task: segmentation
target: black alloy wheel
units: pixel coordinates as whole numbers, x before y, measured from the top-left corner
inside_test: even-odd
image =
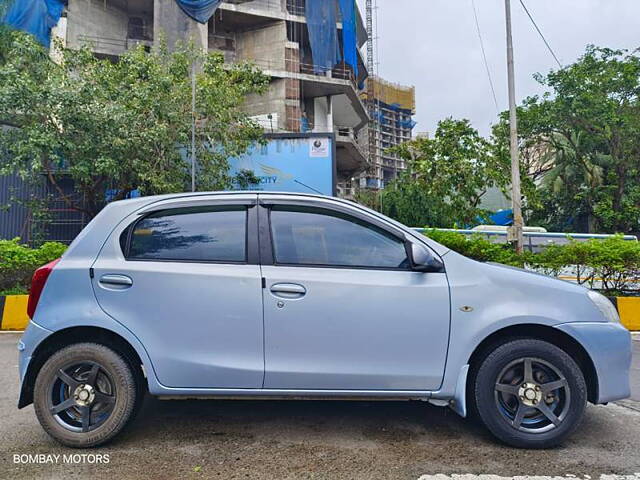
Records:
[[[93,343],[76,343],[68,346],[60,350],[47,359],[37,375],[34,391],[34,406],[39,422],[47,433],[61,443],[69,447],[84,448],[100,445],[110,440],[124,428],[132,417],[141,398],[141,387],[137,383],[132,366],[123,356],[107,346]]]
[[[499,439],[509,445],[521,448],[549,448],[562,443],[578,426],[583,416],[587,399],[587,388],[583,373],[572,357],[559,347],[543,340],[525,338],[506,340],[489,352],[473,366],[469,384],[472,410],[477,412],[483,424]]]

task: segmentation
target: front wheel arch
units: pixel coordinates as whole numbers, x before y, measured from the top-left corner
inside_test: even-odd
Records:
[[[533,339],[542,340],[552,344],[565,351],[575,360],[582,372],[587,386],[588,402],[597,403],[598,395],[598,378],[593,361],[582,345],[574,338],[561,330],[548,326],[536,324],[520,324],[503,328],[494,332],[483,340],[475,349],[469,358],[468,362],[470,369],[467,377],[466,388],[467,395],[469,394],[473,380],[482,361],[489,353],[502,344],[515,339]]]
[[[106,329],[98,327],[72,327],[57,331],[43,340],[34,351],[23,380],[17,408],[22,408],[33,403],[33,395],[36,377],[47,359],[55,352],[71,344],[89,342],[103,345],[122,355],[130,366],[133,373],[141,396],[148,391],[148,385],[141,358],[128,341],[118,334]]]

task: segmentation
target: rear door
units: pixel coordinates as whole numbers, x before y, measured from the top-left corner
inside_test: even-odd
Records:
[[[434,390],[439,388],[443,378],[449,335],[450,307],[448,280],[445,273],[421,273],[410,270],[403,232],[361,216],[352,215],[347,208],[338,210],[328,205],[270,199],[266,195],[260,216],[261,245],[263,258],[265,330],[265,388],[327,390]]]
[[[93,286],[99,304],[108,314],[131,330],[140,340],[148,352],[158,379],[164,386],[190,388],[261,388],[264,373],[261,280],[257,254],[257,226],[255,196],[231,197],[225,200],[215,197],[191,203],[183,201],[155,205],[152,210],[129,217],[118,227],[101,252],[93,266]]]

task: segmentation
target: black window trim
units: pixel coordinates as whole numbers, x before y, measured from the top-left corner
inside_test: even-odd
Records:
[[[120,234],[127,232],[127,237],[124,248],[120,245],[124,258],[125,262],[148,262],[171,263],[198,264],[237,265],[259,265],[259,259],[257,223],[257,202],[252,200],[247,201],[231,201],[211,202],[211,204],[199,204],[195,205],[183,204],[176,206],[167,204],[167,208],[160,208],[146,211],[126,227]],[[245,259],[241,261],[211,260],[169,259],[131,258],[130,253],[131,241],[134,230],[139,223],[150,216],[175,210],[181,210],[189,208],[199,208],[206,209],[207,207],[219,208],[223,211],[227,211],[235,209],[244,210],[245,216]]]
[[[271,221],[271,214],[273,207],[300,207],[311,210],[337,213],[363,222],[385,232],[403,244],[408,261],[411,262],[411,256],[409,248],[410,243],[402,232],[398,231],[379,221],[354,212],[350,209],[334,205],[328,205],[318,202],[289,200],[259,201],[261,225],[268,224],[268,230],[261,228],[260,233],[261,243],[269,243],[260,249],[261,257],[261,264],[286,267],[352,270],[391,271],[406,272],[413,272],[410,264],[406,268],[396,267],[386,267],[319,264],[284,263],[276,261],[275,246]],[[268,247],[269,252],[265,252]]]

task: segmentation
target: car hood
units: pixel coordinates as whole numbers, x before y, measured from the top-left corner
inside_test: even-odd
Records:
[[[556,282],[562,282],[570,285],[579,287],[581,289],[586,290],[586,288],[578,285],[572,282],[547,275],[539,272],[509,265],[507,265],[495,262],[487,262],[484,264],[501,269],[508,269],[514,271],[520,272],[526,275],[523,279],[530,278],[528,275],[532,275],[546,279],[550,280],[555,283]]]
[[[538,272],[518,267],[492,262],[483,263],[479,262],[485,267],[486,273],[492,277],[498,277],[501,281],[505,280],[519,284],[535,286],[537,288],[549,288],[555,291],[559,290],[575,292],[584,294],[589,290],[577,284]]]
[[[601,322],[604,318],[589,298],[587,289],[579,285],[531,271],[499,264],[477,262],[454,252],[449,252],[444,258],[445,265],[451,293],[453,311],[465,305],[474,307],[476,311],[484,312],[488,319],[510,318],[510,322],[544,323],[551,325],[577,321]]]

